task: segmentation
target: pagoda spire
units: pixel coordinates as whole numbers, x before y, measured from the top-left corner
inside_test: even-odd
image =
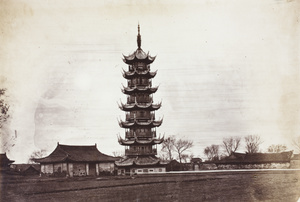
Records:
[[[137,41],[138,49],[142,48],[141,47],[141,39],[140,30],[140,26],[138,23],[138,30]]]

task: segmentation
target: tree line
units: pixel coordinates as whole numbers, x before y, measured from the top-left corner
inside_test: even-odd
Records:
[[[206,157],[208,161],[218,160],[225,157],[229,156],[233,153],[237,151],[242,149],[242,143],[244,140],[244,148],[243,148],[246,153],[256,153],[261,152],[260,146],[263,142],[259,135],[249,135],[244,137],[236,136],[229,137],[222,140],[222,144],[218,145],[219,144],[213,144],[209,146],[205,147],[203,153]],[[193,142],[190,140],[178,139],[174,136],[170,136],[166,138],[162,144],[161,154],[160,157],[167,160],[172,160],[177,159],[180,163],[187,162],[187,159],[191,159],[195,156],[192,154],[186,154],[186,151],[193,147]],[[278,153],[288,150],[287,146],[283,144],[272,144],[267,148],[267,152],[272,153]],[[299,137],[294,138],[292,142],[296,150],[296,152],[300,153],[300,135]]]
[[[162,149],[161,149],[164,154],[161,155],[162,158],[168,160],[173,160],[174,158],[175,154],[180,163],[182,163],[182,161],[186,162],[188,158],[192,158],[193,157],[192,153],[191,155],[186,154],[185,152],[189,150],[189,149],[193,147],[193,141],[189,140],[181,139],[176,139],[176,137],[174,136],[170,136],[165,139],[164,140],[162,144]]]
[[[241,146],[242,138],[238,136],[234,136],[227,138],[223,138],[222,144],[220,145],[212,144],[211,146],[207,146],[204,150],[204,153],[209,161],[219,160],[220,158],[228,156],[237,151]],[[263,142],[260,136],[258,135],[249,135],[244,137],[245,148],[244,148],[246,153],[256,153],[260,152],[260,147]],[[279,153],[287,150],[287,146],[282,144],[278,144],[276,145],[272,144],[267,148],[267,152],[272,153]],[[297,144],[300,145],[300,139],[299,137],[299,142],[295,141],[293,142],[297,149]],[[298,147],[299,152],[300,152],[300,147]]]

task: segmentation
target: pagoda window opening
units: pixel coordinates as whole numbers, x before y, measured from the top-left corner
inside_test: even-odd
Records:
[[[146,65],[142,62],[138,62],[137,64],[138,70],[143,70],[145,66]]]
[[[135,85],[136,85],[137,81],[135,77],[133,80],[132,78],[132,84]]]
[[[133,66],[131,65],[129,65],[129,71],[133,71]]]

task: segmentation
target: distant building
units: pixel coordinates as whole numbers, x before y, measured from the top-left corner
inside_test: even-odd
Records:
[[[222,160],[213,162],[217,165],[218,169],[245,168],[289,168],[290,166],[291,158],[294,152],[290,151],[289,152],[273,153],[238,153],[234,152],[228,157]]]
[[[198,169],[199,171],[201,166],[202,160],[201,158],[192,158],[191,160],[192,170],[198,171]]]
[[[40,163],[41,167],[41,172],[42,174],[62,176],[64,175],[71,176],[89,176],[87,175],[97,176],[101,174],[113,174],[115,170],[114,163],[117,160],[119,160],[119,158],[106,155],[102,153],[97,149],[96,145],[90,146],[80,146],[62,145],[58,143],[57,147],[55,149],[49,156],[39,159],[35,159],[36,162]]]
[[[0,154],[0,170],[1,172],[8,171],[10,168],[10,163],[11,165],[14,161],[9,159],[6,154],[5,152],[4,154]]]
[[[40,164],[11,164],[10,167],[12,172],[14,172],[18,174],[25,175],[39,175],[40,173],[40,166],[41,168]]]
[[[163,138],[158,138],[156,132],[156,128],[162,124],[162,120],[155,120],[155,111],[161,107],[161,103],[153,104],[153,94],[157,91],[158,87],[152,87],[152,78],[155,78],[156,72],[150,72],[150,65],[155,59],[141,49],[141,39],[139,25],[138,27],[138,32],[137,41],[138,49],[132,54],[128,56],[124,56],[124,61],[128,66],[128,71],[124,71],[123,76],[127,81],[127,86],[122,89],[123,93],[127,95],[127,103],[125,104],[121,103],[120,109],[126,112],[126,120],[119,122],[120,127],[125,128],[125,139],[119,138],[119,143],[125,147],[125,157],[116,162],[118,169],[118,174],[136,174],[160,172],[166,172],[166,162],[163,161],[156,157],[157,153],[157,146],[155,145],[162,143]]]
[[[174,159],[172,160],[168,163],[166,167],[166,171],[181,171],[182,169],[182,165],[176,160]]]

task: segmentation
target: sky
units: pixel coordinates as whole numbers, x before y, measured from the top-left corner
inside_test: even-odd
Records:
[[[155,113],[157,118],[164,117],[163,123],[157,130],[158,134],[191,140],[195,143],[189,152],[204,158],[203,149],[212,144],[221,144],[224,138],[234,136],[260,135],[263,141],[260,149],[263,153],[270,144],[285,144],[292,150],[291,139],[300,134],[300,50],[299,1],[270,0],[260,1],[230,0],[225,2],[220,0],[186,1],[98,1],[94,0],[64,1],[14,0],[16,1],[0,1],[0,69],[0,87],[7,89],[5,100],[10,104],[10,119],[1,130],[1,152],[7,152],[8,157],[19,163],[26,162],[32,151],[44,149],[49,153],[55,149],[57,143],[72,145],[96,145],[101,152],[112,155],[113,151],[124,151],[123,147],[117,143],[117,135],[125,136],[125,131],[117,125],[119,119],[124,120],[126,114],[118,108],[118,103],[126,101],[126,96],[121,92],[122,84],[126,86],[126,81],[122,76],[122,69],[128,69],[122,58],[122,54],[129,55],[137,49],[136,37],[138,22],[141,28],[142,49],[157,58],[151,66],[152,71],[159,70],[152,84],[160,87],[154,95],[154,102],[162,102],[162,108]],[[239,151],[245,152],[244,144]]]

